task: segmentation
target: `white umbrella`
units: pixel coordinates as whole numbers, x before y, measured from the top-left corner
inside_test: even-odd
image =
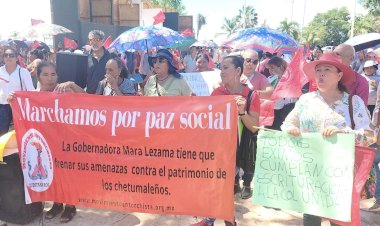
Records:
[[[366,33],[368,34],[364,34],[356,36],[346,41],[345,43],[350,45],[354,47],[356,52],[357,51],[358,51],[376,46],[376,45],[380,44],[380,33]]]
[[[38,24],[30,27],[20,32],[18,35],[19,38],[31,38],[29,39],[37,38],[41,36],[45,37],[46,36],[52,36],[65,33],[73,33],[72,31],[62,26],[54,24],[40,23]]]
[[[201,41],[198,41],[192,44],[191,47],[199,47],[214,48],[218,48],[218,45],[214,42],[211,40],[205,40]]]

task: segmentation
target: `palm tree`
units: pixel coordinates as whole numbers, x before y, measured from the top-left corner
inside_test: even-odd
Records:
[[[257,15],[258,15],[255,11],[255,9],[251,6],[243,6],[243,8],[241,9],[239,9],[239,14],[237,17],[238,22],[239,20],[240,25],[243,29],[247,28],[254,27],[258,24],[258,19]]]
[[[199,32],[203,26],[207,24],[205,16],[201,15],[203,14],[198,14],[197,17],[197,38],[198,40]]]
[[[228,36],[232,34],[233,33],[235,33],[238,29],[239,28],[237,18],[235,17],[231,19],[224,18],[224,23],[221,28],[227,32]]]
[[[282,21],[281,20],[279,28],[277,29],[288,34],[294,38],[294,39],[298,40],[299,38],[299,24],[297,22],[291,21],[287,22],[289,21],[286,19]]]

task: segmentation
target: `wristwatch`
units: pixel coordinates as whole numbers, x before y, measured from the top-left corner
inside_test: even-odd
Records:
[[[242,116],[246,115],[246,112],[242,113],[237,114],[240,116]]]

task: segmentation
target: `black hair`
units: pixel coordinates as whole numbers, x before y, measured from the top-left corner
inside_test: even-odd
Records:
[[[342,92],[347,92],[348,94],[348,91],[345,85],[340,81],[338,83],[338,90]]]
[[[47,50],[43,48],[37,48],[33,50],[29,53],[33,55],[34,55],[39,59],[43,60],[45,59],[45,55],[49,52],[45,51]]]
[[[319,45],[317,45],[313,48],[316,49],[317,49],[321,51],[322,52],[323,52],[322,47]]]
[[[117,64],[118,68],[121,69],[121,72],[119,76],[122,78],[128,78],[129,74],[129,72],[127,68],[119,57],[115,57],[113,58],[112,58],[108,61],[114,60]]]
[[[340,81],[338,83],[337,87],[339,91],[344,92],[345,92],[349,93],[347,88],[343,83],[340,79]],[[342,72],[339,68],[335,67],[337,68],[337,72],[339,73]]]
[[[48,67],[50,66],[54,68],[56,71],[56,65],[54,63],[46,61],[44,61],[40,62],[37,66],[37,77],[39,77],[42,72],[42,71],[44,67]]]
[[[267,65],[274,65],[278,67],[284,66],[282,67],[284,67],[284,71],[287,67],[287,62],[283,59],[281,57],[275,56],[273,57],[268,61]]]
[[[226,56],[223,60],[223,61],[227,59],[231,59],[232,64],[236,67],[234,68],[241,68],[240,75],[241,76],[243,72],[243,70],[244,60],[242,56],[238,55],[229,55],[231,56]]]
[[[197,55],[195,59],[196,61],[200,58],[201,58],[205,59],[208,63],[209,62],[209,58],[207,54],[201,53]]]
[[[265,56],[268,58],[270,58],[274,55],[268,52],[265,52]]]
[[[19,54],[17,50],[11,47],[8,47],[4,49],[4,54],[7,50],[11,50],[13,53],[14,54],[16,55],[16,59]]]

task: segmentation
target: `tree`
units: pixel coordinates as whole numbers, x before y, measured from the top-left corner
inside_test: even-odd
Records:
[[[299,38],[299,25],[298,23],[293,21],[289,21],[286,19],[282,21],[281,20],[279,28],[277,29],[279,30],[286,33],[291,36],[296,40],[300,39]]]
[[[182,0],[152,0],[152,3],[158,6],[160,6],[166,10],[167,9],[173,9],[178,12],[178,13],[182,15],[183,14],[185,10],[185,6],[183,4]]]
[[[224,23],[221,28],[227,32],[228,36],[237,31],[239,27],[238,25],[238,21],[236,17],[235,17],[231,19],[224,18]]]
[[[370,14],[374,15],[375,16],[380,16],[380,0],[361,0],[361,2],[365,8],[369,10]]]
[[[376,22],[375,17],[369,14],[368,14],[364,16],[359,16],[355,18],[354,30],[354,34],[355,36],[357,35],[364,34],[372,32],[376,32],[376,26],[377,20]]]
[[[333,9],[328,11],[324,13],[318,13],[309,24],[307,28],[305,29],[307,34],[313,34],[315,39],[319,40],[319,45],[332,45],[334,46],[344,42],[349,38],[350,26],[350,15],[348,9],[345,7],[338,9]],[[307,39],[305,36],[303,38]]]
[[[251,6],[243,6],[243,8],[241,9],[239,9],[239,13],[237,17],[236,17],[240,24],[240,25],[243,29],[247,28],[254,27],[258,24],[258,15],[255,11],[255,9]]]
[[[207,24],[205,16],[204,16],[201,14],[197,14],[197,38],[198,40],[199,32],[203,26]]]

